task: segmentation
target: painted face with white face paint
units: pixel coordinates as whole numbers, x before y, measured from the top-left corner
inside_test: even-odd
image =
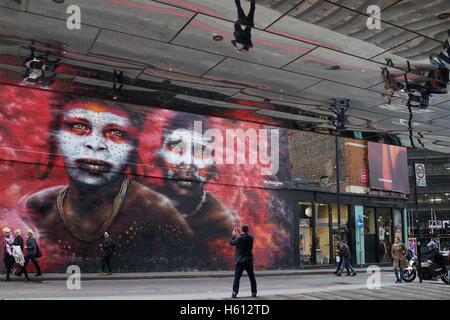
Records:
[[[204,183],[208,180],[207,176],[214,164],[213,158],[204,156],[203,152],[212,142],[196,132],[184,129],[178,129],[164,134],[164,139],[163,146],[159,152],[159,155],[163,162],[164,167],[167,168],[167,173],[170,179],[166,182],[176,194],[183,196],[192,195],[201,191]]]
[[[62,122],[59,129],[55,134],[57,145],[64,159],[66,170],[71,178],[77,182],[94,186],[102,185],[117,179],[126,167],[131,152],[135,147],[131,141],[130,136],[134,129],[127,114],[118,108],[114,108],[94,103],[76,104],[68,109],[63,113]]]

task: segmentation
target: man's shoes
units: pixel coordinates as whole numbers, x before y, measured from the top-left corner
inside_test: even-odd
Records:
[[[356,272],[354,272],[353,271],[352,276],[356,276]]]
[[[257,295],[257,293],[252,293],[252,297],[256,297]]]
[[[4,279],[5,282],[10,281],[10,278],[8,277]]]
[[[41,276],[43,274],[40,272],[34,275],[35,276]]]
[[[26,283],[27,282],[32,280],[28,277],[26,278],[25,279]]]
[[[336,276],[341,276],[341,274],[337,273]]]
[[[348,273],[347,272],[347,276],[350,276],[352,274]]]
[[[237,294],[233,293],[231,297],[232,298],[236,298],[237,296]]]
[[[100,276],[103,276],[104,274],[105,273],[101,272],[96,275]]]

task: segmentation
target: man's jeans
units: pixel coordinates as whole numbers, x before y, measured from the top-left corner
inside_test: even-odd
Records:
[[[256,294],[257,292],[257,286],[253,268],[253,263],[251,262],[240,263],[238,262],[235,269],[235,274],[233,286],[233,294],[238,294],[239,288],[239,282],[244,270],[246,271],[249,277],[251,285],[251,290],[252,294]]]
[[[338,275],[341,275],[345,267],[347,267],[353,272],[351,273],[355,273],[355,272],[350,263],[349,259],[345,259],[344,257],[343,262],[341,268],[339,271]]]

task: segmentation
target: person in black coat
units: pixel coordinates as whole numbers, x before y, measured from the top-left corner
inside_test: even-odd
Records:
[[[100,245],[102,252],[102,263],[101,272],[97,275],[103,275],[105,270],[105,265],[108,269],[107,275],[112,275],[112,271],[110,263],[111,257],[112,257],[115,246],[115,244],[108,233],[106,231],[104,234],[104,240],[102,244],[100,244]]]
[[[231,41],[231,42],[238,52],[243,50],[248,51],[253,45],[251,38],[251,30],[254,26],[254,15],[256,7],[255,0],[252,0],[250,10],[247,16],[245,14],[241,6],[240,0],[235,0],[236,5],[238,14],[238,18],[234,25],[235,30],[233,34],[236,39]],[[237,47],[237,43],[242,45],[241,49]],[[241,24],[246,26],[244,30],[241,28]]]
[[[35,238],[34,237],[34,232],[30,229],[28,229],[27,232],[28,238],[26,242],[26,249],[25,264],[23,268],[23,270],[25,270],[30,258],[33,263],[38,273],[34,276],[38,276],[42,275],[40,267],[36,259],[37,251],[37,243]]]
[[[253,248],[254,236],[248,233],[249,229],[248,225],[244,224],[242,227],[242,233],[238,238],[235,234],[239,233],[239,228],[235,228],[233,232],[232,237],[230,241],[230,245],[236,246],[235,252],[233,260],[236,264],[235,269],[235,274],[232,292],[232,298],[236,298],[239,290],[239,282],[244,270],[246,271],[248,275],[250,280],[251,286],[252,297],[256,297],[257,291],[257,286],[253,266]]]
[[[337,251],[339,258],[340,258],[339,261],[336,271],[335,270],[334,274],[337,274],[341,268],[344,257],[344,247],[340,247]],[[347,275],[350,276],[350,271],[348,267],[346,265]],[[339,245],[339,242],[338,243]]]
[[[21,231],[22,230],[18,229],[14,231],[15,238],[13,244],[13,245],[18,246],[21,248],[22,254],[24,251],[24,241],[22,236],[21,235]],[[26,270],[25,266],[21,266],[21,270],[14,274],[20,277],[23,272],[25,276],[25,280],[30,281],[28,274]]]

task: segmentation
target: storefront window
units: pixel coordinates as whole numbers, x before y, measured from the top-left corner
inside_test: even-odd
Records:
[[[340,221],[341,225],[347,225],[348,223],[348,206],[346,205],[341,205],[340,208]],[[333,225],[333,229],[336,229],[337,231],[338,225],[338,220],[337,215],[338,217],[337,208],[337,204],[331,204],[332,208]]]
[[[300,264],[311,264],[312,262],[311,256],[312,248],[312,218],[313,210],[312,203],[305,202],[301,202],[300,205],[299,234],[300,256]]]
[[[379,242],[380,252],[379,258],[381,262],[390,260],[390,251],[392,243],[392,238],[393,238],[391,225],[392,227],[391,208],[378,208],[378,238]]]
[[[330,259],[330,241],[329,236],[330,238],[329,231],[329,208],[328,204],[316,204],[317,210],[317,214],[316,227],[317,225],[316,243],[317,247],[316,252],[316,260],[317,264],[328,264]]]
[[[364,207],[364,233],[367,234],[375,234],[375,212],[374,208],[366,207]]]
[[[402,220],[402,211],[399,209],[393,209],[394,227],[394,237],[398,237],[399,238],[401,242],[405,242],[405,238],[404,240],[402,234],[402,225],[403,227]]]

